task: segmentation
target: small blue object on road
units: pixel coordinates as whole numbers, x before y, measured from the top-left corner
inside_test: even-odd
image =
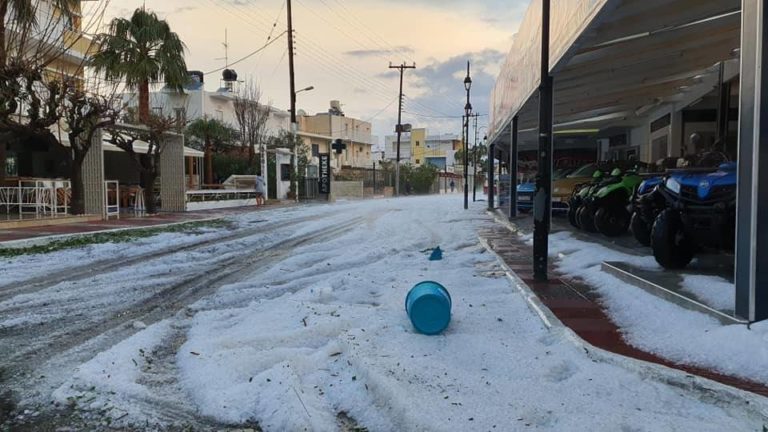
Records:
[[[434,249],[433,250],[429,258],[429,261],[435,261],[442,260],[442,251],[440,247],[439,246]]]
[[[405,303],[406,311],[413,325],[418,332],[427,335],[433,335],[438,334],[447,328],[450,322],[452,301],[449,293],[445,287],[438,283],[433,281],[424,281],[417,284],[411,289],[406,297]]]

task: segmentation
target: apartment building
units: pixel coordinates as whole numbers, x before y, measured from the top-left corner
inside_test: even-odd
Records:
[[[330,144],[337,139],[341,139],[346,145],[346,149],[340,154],[332,155],[333,168],[338,169],[345,167],[366,168],[372,166],[373,158],[373,149],[376,139],[372,134],[372,126],[370,122],[364,121],[346,116],[342,110],[340,101],[331,101],[328,112],[311,115],[299,115],[299,137],[310,147],[312,155],[312,165],[316,166],[318,162],[317,158],[319,154],[332,152]]]
[[[417,128],[408,133],[401,134],[400,155],[401,163],[409,163],[415,166],[430,164],[442,170],[453,172],[455,161],[454,155],[462,146],[462,140],[456,134],[429,135],[426,128]],[[385,149],[385,159],[395,161],[397,156],[397,135],[386,136]]]

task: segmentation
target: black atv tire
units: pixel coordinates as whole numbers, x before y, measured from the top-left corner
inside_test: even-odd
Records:
[[[617,205],[600,207],[595,214],[594,219],[595,228],[602,234],[608,237],[618,237],[626,232],[630,223],[630,216],[626,209]]]
[[[646,247],[651,245],[651,228],[640,215],[636,211],[632,215],[630,222],[630,229],[634,237],[641,245]]]
[[[651,233],[651,244],[656,261],[663,267],[667,269],[681,269],[687,266],[693,258],[695,251],[695,246],[685,234],[682,220],[677,212],[672,209],[664,209],[657,217],[653,225]]]
[[[578,200],[571,199],[569,203],[569,207],[567,215],[568,215],[568,220],[571,225],[579,229],[577,218],[577,212],[579,208],[579,204]]]
[[[577,218],[580,228],[585,231],[593,233],[597,232],[594,222],[594,213],[590,209],[583,205],[582,205],[577,213]]]
[[[580,220],[580,216],[583,210],[583,208],[582,207],[578,207],[575,212],[574,215],[575,227],[579,229],[581,229]]]

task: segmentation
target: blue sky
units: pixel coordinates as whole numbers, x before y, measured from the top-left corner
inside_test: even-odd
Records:
[[[487,114],[490,93],[497,73],[529,1],[525,0],[497,0],[475,1],[443,0],[293,0],[294,24],[296,32],[296,69],[298,89],[312,85],[315,90],[298,94],[298,107],[310,113],[326,111],[330,100],[340,100],[347,115],[373,122],[375,134],[382,137],[391,133],[396,122],[398,75],[388,68],[388,63],[415,62],[418,69],[406,71],[405,79],[406,107],[402,122],[428,128],[433,133],[459,133],[461,120],[449,117],[461,116],[465,97],[462,81],[465,74],[467,60],[472,61],[473,90],[472,103],[476,112]],[[146,7],[165,17],[187,45],[187,62],[190,68],[208,71],[224,66],[224,32],[228,34],[228,55],[230,63],[250,53],[281,33],[286,27],[284,0],[146,0]],[[259,81],[265,98],[282,109],[288,108],[287,41],[282,37],[261,52],[234,66],[241,78],[250,78]],[[111,0],[107,16],[126,15],[144,2],[140,0]],[[218,74],[206,75],[206,85],[213,90],[219,83]]]

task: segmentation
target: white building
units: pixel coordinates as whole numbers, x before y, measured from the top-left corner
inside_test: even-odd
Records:
[[[166,88],[150,93],[150,108],[153,113],[168,116],[174,116],[188,123],[200,118],[210,118],[219,120],[237,130],[238,126],[234,104],[236,97],[236,82],[227,83],[216,91],[208,91],[204,89],[203,73],[191,71],[192,82],[184,87],[183,93]],[[290,131],[290,112],[265,105],[270,111],[266,127],[267,135],[275,137],[282,131]],[[137,93],[126,93],[123,98],[129,107],[138,107]]]
[[[427,129],[419,128],[407,133],[401,134],[400,155],[401,163],[409,163],[415,166],[430,164],[443,170],[447,168],[448,172],[453,172],[455,162],[455,152],[461,148],[461,138],[454,134],[427,135]],[[390,135],[385,138],[385,148],[384,155],[385,159],[395,161],[397,156],[397,135]]]

